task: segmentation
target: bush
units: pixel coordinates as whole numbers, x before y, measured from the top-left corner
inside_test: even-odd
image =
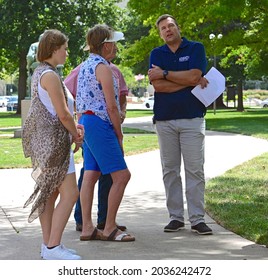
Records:
[[[244,90],[243,93],[243,97],[246,99],[251,98],[255,98],[263,100],[268,98],[268,90]]]

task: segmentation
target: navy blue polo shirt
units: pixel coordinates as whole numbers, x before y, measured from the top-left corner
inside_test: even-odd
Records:
[[[200,69],[204,75],[207,66],[207,62],[204,47],[200,42],[190,41],[183,37],[183,40],[177,51],[173,53],[166,44],[157,48],[153,49],[150,55],[150,69],[153,64],[164,70],[175,71],[179,71],[195,69]],[[192,86],[172,93],[155,92],[154,111],[154,116],[155,120],[189,119],[199,117],[204,117],[206,111],[206,107],[190,92],[193,88]]]

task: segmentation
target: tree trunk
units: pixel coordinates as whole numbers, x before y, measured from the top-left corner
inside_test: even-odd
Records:
[[[223,94],[221,94],[216,100],[216,104],[217,108],[222,109],[223,109],[227,108],[225,104],[223,102]]]
[[[238,103],[237,111],[241,112],[244,111],[243,102],[243,85],[242,80],[241,78],[238,82],[237,87]]]
[[[18,103],[17,114],[21,114],[21,100],[25,99],[26,95],[26,91],[27,71],[27,63],[26,58],[27,52],[24,52],[24,51],[20,53],[19,58],[19,71],[18,90]]]
[[[216,109],[226,109],[227,107],[223,102],[223,94],[221,94],[216,100]],[[207,108],[212,109],[214,108],[213,103]]]

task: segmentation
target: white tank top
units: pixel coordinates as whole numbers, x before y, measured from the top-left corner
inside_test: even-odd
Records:
[[[55,72],[52,70],[48,69],[41,74],[38,84],[38,91],[39,97],[41,101],[45,106],[50,113],[54,116],[56,115],[56,111],[53,105],[50,97],[48,93],[45,89],[43,89],[40,83],[41,79],[41,78],[45,73],[50,72]],[[74,113],[74,100],[72,95],[69,91],[67,87],[64,85],[67,95],[68,103],[68,107],[71,114],[72,116]]]

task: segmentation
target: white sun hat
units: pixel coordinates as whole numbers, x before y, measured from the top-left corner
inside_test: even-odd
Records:
[[[102,43],[111,42],[116,42],[120,40],[124,40],[125,38],[124,39],[124,34],[121,32],[116,31],[112,32],[112,37],[109,39],[106,38]],[[83,49],[84,51],[88,51],[90,49],[88,45],[86,45]]]
[[[106,38],[103,42],[103,43],[108,42],[116,42],[120,40],[124,40],[124,34],[122,32],[114,31],[112,34],[112,38],[108,39]]]

